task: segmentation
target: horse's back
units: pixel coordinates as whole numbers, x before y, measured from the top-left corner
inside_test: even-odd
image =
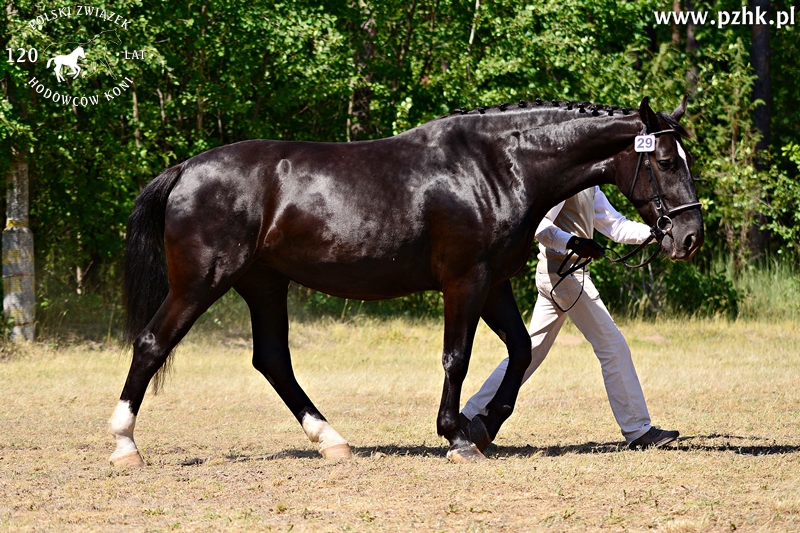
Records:
[[[167,245],[183,243],[192,232],[194,241],[219,249],[230,250],[236,261],[252,261],[282,273],[299,282],[329,293],[366,299],[392,297],[440,287],[444,259],[466,265],[480,260],[487,221],[495,215],[489,211],[477,177],[483,171],[471,153],[477,150],[462,138],[443,139],[443,132],[422,130],[386,139],[354,143],[324,143],[258,140],[246,141],[213,149],[188,160],[181,178],[171,194],[167,210]]]

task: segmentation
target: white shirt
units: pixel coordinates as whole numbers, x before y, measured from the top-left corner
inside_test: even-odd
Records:
[[[615,242],[629,244],[639,244],[647,240],[651,232],[650,227],[644,224],[629,220],[613,207],[599,187],[594,186],[594,208],[595,216],[594,221],[595,229]],[[567,253],[567,242],[573,236],[556,226],[554,222],[564,205],[563,201],[548,212],[537,227],[535,237],[541,245],[562,254]]]

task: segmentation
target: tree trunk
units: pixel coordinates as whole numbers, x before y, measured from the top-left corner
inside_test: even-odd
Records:
[[[6,322],[10,327],[10,340],[15,341],[34,341],[35,301],[35,286],[33,236],[28,224],[29,202],[29,186],[28,165],[26,155],[22,152],[12,148],[12,158],[9,178],[7,184],[7,222],[2,236],[3,254],[4,313]]]
[[[688,58],[691,64],[686,74],[686,85],[688,94],[692,100],[696,92],[699,73],[697,62],[697,51],[699,47],[695,32],[697,26],[690,21],[687,26],[686,35],[686,50]],[[686,10],[690,12],[694,10],[691,0],[686,0]]]
[[[769,58],[770,53],[769,40],[769,26],[754,24],[751,28],[752,41],[751,48],[751,60],[756,78],[753,88],[753,98],[762,100],[765,104],[757,106],[754,110],[754,125],[761,134],[761,138],[756,146],[755,169],[759,172],[767,170],[768,166],[766,157],[770,142],[771,96]],[[769,249],[769,234],[764,228],[767,222],[766,216],[757,213],[748,233],[749,245],[753,259],[757,260],[765,257]],[[752,11],[758,8],[763,12],[770,12],[770,0],[754,0],[751,4]]]
[[[470,65],[471,59],[471,51],[473,43],[477,25],[479,18],[480,0],[476,0],[475,4],[475,8],[474,12],[472,25],[468,42],[467,53],[467,61],[466,68],[467,82],[471,81]]]
[[[141,145],[141,137],[142,139],[141,131],[139,127],[139,114],[138,101],[135,81],[133,81],[132,86],[133,110],[134,134],[135,146],[140,149]]]
[[[680,44],[680,31],[678,25],[675,23],[673,23],[672,28],[672,43],[676,46]],[[681,5],[680,0],[673,0],[673,12],[677,13],[681,11]]]
[[[351,95],[351,100],[348,106],[347,129],[347,137],[348,141],[368,138],[370,130],[370,108],[373,92],[370,86],[374,78],[374,73],[371,69],[371,63],[375,53],[374,39],[377,33],[375,19],[368,4],[362,0],[359,4],[361,19],[363,20],[355,32],[361,38],[361,48],[356,52],[354,60],[359,79],[353,85],[354,89]]]

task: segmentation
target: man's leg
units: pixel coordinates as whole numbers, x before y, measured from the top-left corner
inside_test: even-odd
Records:
[[[567,316],[558,310],[549,298],[549,281],[540,279],[541,275],[537,275],[537,285],[539,293],[533,312],[529,329],[532,343],[532,360],[523,377],[522,383],[526,382],[544,360],[553,344]],[[487,415],[487,404],[493,399],[504,377],[508,363],[508,358],[505,358],[492,373],[482,386],[480,390],[468,400],[461,412],[467,419],[471,420],[477,415]]]
[[[626,441],[630,443],[647,433],[651,426],[651,421],[641,386],[633,364],[630,350],[622,334],[607,310],[591,280],[587,275],[585,281],[584,293],[576,304],[568,313],[573,322],[591,344],[600,362],[605,386],[612,411]]]

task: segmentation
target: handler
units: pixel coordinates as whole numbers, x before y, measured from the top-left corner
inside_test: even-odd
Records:
[[[679,436],[679,431],[667,431],[651,425],[649,413],[627,343],[607,310],[590,278],[589,273],[581,269],[569,275],[555,288],[560,278],[556,273],[570,250],[580,257],[597,259],[603,256],[603,249],[592,239],[594,228],[618,243],[640,244],[650,236],[651,229],[644,224],[628,220],[611,206],[605,195],[595,186],[579,193],[551,209],[538,227],[535,236],[539,243],[539,250],[536,281],[539,294],[534,309],[529,330],[532,342],[532,360],[521,382],[526,382],[543,361],[553,344],[567,315],[591,344],[600,362],[605,386],[611,408],[623,435],[631,448],[661,447],[673,441]],[[500,386],[508,365],[507,357],[494,371],[475,395],[467,403],[461,412],[462,428],[482,451],[490,442],[485,431],[470,430],[473,418],[487,414],[487,406]]]

